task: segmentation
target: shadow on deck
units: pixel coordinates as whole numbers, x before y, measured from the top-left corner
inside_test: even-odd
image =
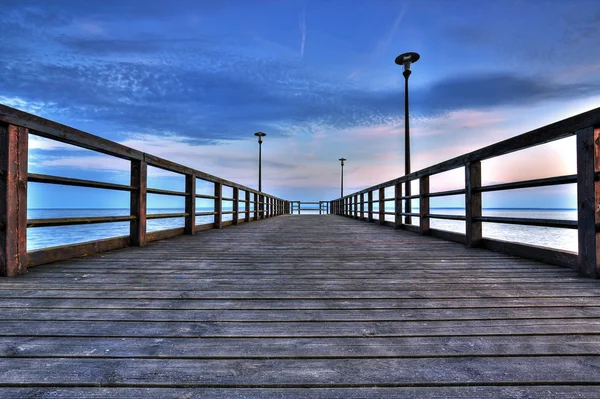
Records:
[[[129,248],[34,268],[27,275],[0,281],[0,396],[4,398],[40,397],[181,398],[280,398],[284,397],[355,398],[413,397],[434,398],[459,397],[598,397],[600,387],[600,286],[597,280],[583,278],[570,270],[478,249],[469,249],[459,244],[332,215],[316,216],[283,216],[224,230],[210,230],[199,234],[155,242],[143,248]]]

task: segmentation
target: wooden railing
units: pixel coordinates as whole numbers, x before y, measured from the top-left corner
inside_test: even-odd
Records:
[[[377,223],[426,235],[431,235],[463,243],[470,247],[482,247],[496,251],[570,267],[584,275],[596,278],[600,277],[600,242],[597,231],[600,220],[600,184],[598,180],[600,169],[600,108],[592,110],[460,156],[393,180],[388,181],[331,201],[332,213]],[[577,135],[577,174],[483,186],[481,176],[481,161],[568,137]],[[482,216],[482,192],[489,192],[566,184],[577,183],[577,221],[544,219]],[[482,236],[482,222],[578,229],[578,253],[486,238]],[[462,167],[465,168],[464,188],[438,192],[430,192],[430,176]],[[430,198],[455,195],[465,194],[465,215],[430,214]],[[466,225],[465,234],[430,228],[430,219],[444,219],[464,221]],[[419,181],[419,195],[402,196],[402,185],[408,186],[414,179]],[[420,204],[418,213],[403,211],[402,205],[417,198]],[[394,201],[394,212],[385,211],[385,203]],[[384,192],[387,187],[394,187],[394,195],[386,197]],[[394,215],[394,222],[385,221],[385,215]],[[419,226],[410,224],[413,217],[419,219]],[[378,213],[373,212],[374,202],[378,203]],[[373,192],[378,192],[378,199],[373,201]]]
[[[294,213],[301,214],[301,211],[317,211],[321,214],[330,214],[330,201],[289,201],[291,205],[291,213],[294,214]],[[315,207],[316,204],[319,207]],[[304,207],[301,206],[304,205]]]
[[[288,201],[247,187],[125,146],[0,104],[0,276],[13,276],[25,272],[27,268],[55,261],[130,246],[143,246],[149,242],[184,234],[192,235],[198,231],[242,223],[290,213],[290,205]],[[131,161],[129,185],[28,173],[28,134],[36,135]],[[130,192],[130,214],[125,216],[113,216],[49,219],[27,219],[27,182],[86,187]],[[130,222],[130,235],[27,252],[27,228],[103,223]],[[149,165],[185,176],[185,191],[173,191],[147,187],[147,169]],[[185,197],[185,213],[147,214],[146,199],[148,194]],[[148,232],[146,228],[146,220],[183,217],[185,221],[184,227]],[[214,193],[210,195],[196,193],[196,179],[214,183]],[[213,212],[196,212],[196,198],[213,200]],[[196,216],[213,216],[213,223],[196,225]],[[233,197],[223,197],[223,187],[232,187]],[[232,201],[232,211],[223,211],[223,201]],[[232,220],[223,222],[223,215],[232,214]],[[245,204],[243,212],[239,210],[240,202]]]

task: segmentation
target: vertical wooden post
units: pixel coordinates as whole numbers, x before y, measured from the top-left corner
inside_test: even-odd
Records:
[[[233,187],[233,200],[232,209],[233,213],[232,218],[232,224],[234,225],[238,225],[239,223],[239,188],[235,187]]]
[[[269,217],[269,200],[270,200],[268,196],[263,196],[263,219],[265,219]]]
[[[130,198],[130,211],[131,215],[137,218],[130,222],[130,244],[133,246],[146,246],[146,225],[147,221],[146,217],[147,185],[147,164],[145,160],[131,160],[131,185],[135,188],[131,191]]]
[[[298,207],[297,212],[299,216],[301,213],[301,201],[297,201],[297,205]]]
[[[253,219],[254,221],[258,220],[258,193],[254,192],[253,195],[253,215],[254,213]]]
[[[480,245],[482,237],[482,223],[473,219],[482,216],[482,207],[481,192],[474,192],[474,189],[481,187],[481,161],[470,161],[465,167],[465,189],[466,237],[466,245],[469,247],[476,247]]]
[[[358,217],[358,195],[354,195],[354,218],[357,219]]]
[[[407,180],[405,183],[405,196],[411,196],[411,191],[412,193],[411,186],[411,180]],[[412,199],[406,199],[405,205],[404,208],[406,213],[411,213],[412,211]],[[404,223],[408,225],[412,224],[412,218],[410,215],[406,215],[405,218]]]
[[[363,192],[360,196],[360,214],[359,219],[363,220],[364,218],[364,213],[365,209],[364,204],[365,203],[364,198],[364,194]]]
[[[185,190],[187,195],[185,199],[185,212],[189,215],[185,217],[185,221],[184,234],[191,235],[195,235],[196,205],[196,176],[193,174],[185,174]]]
[[[222,206],[222,183],[214,182],[214,196],[216,197],[214,200],[214,213],[215,211],[214,220],[214,228],[218,229],[222,228],[223,221]]]
[[[394,187],[394,207],[395,211],[394,221],[395,229],[400,229],[402,225],[402,215],[399,214],[402,213],[402,183],[397,183]]]
[[[246,222],[250,222],[250,192],[246,190],[245,191],[245,216],[244,221]]]
[[[385,213],[384,215],[385,209],[385,201],[384,203],[385,197],[385,188],[380,188],[379,191],[379,224],[382,225],[385,223]]]
[[[259,213],[258,215],[259,219],[264,219],[264,196],[261,194],[259,194],[258,199],[259,203],[258,204]]]
[[[26,242],[27,220],[27,185],[28,163],[28,129],[12,125],[0,124],[0,276],[14,276],[27,272],[27,251]]]
[[[423,235],[430,235],[430,218],[425,216],[430,213],[430,199],[428,195],[430,191],[429,176],[422,176],[420,179],[419,200],[420,202],[419,208],[420,208],[419,214],[420,224],[420,233]]]
[[[373,222],[374,218],[373,217],[373,191],[368,191],[368,222]]]
[[[586,277],[600,278],[600,238],[596,228],[600,220],[600,182],[596,181],[595,176],[600,170],[600,128],[590,127],[577,131],[577,190],[578,212],[578,272]]]

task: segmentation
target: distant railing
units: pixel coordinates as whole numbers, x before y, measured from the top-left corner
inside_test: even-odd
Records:
[[[185,234],[192,235],[196,232],[290,213],[290,203],[285,200],[209,174],[145,153],[88,133],[59,124],[0,104],[0,276],[12,276],[24,273],[28,267],[128,246],[143,246],[149,242]],[[28,134],[36,135],[131,161],[129,185],[28,173]],[[130,192],[130,214],[125,216],[113,216],[49,219],[27,219],[27,182],[32,182],[123,191]],[[27,252],[27,228],[119,222],[130,222],[130,235],[56,247]],[[147,169],[149,165],[185,176],[185,191],[173,191],[147,187]],[[146,199],[148,194],[185,197],[185,213],[147,214]],[[184,227],[150,232],[146,230],[146,220],[183,217],[185,221]],[[214,195],[196,194],[196,179],[214,183]],[[196,198],[214,200],[213,212],[196,212]],[[213,216],[213,223],[196,225],[196,216]],[[233,188],[233,197],[223,197],[223,186]],[[223,201],[231,201],[232,211],[223,211]],[[223,222],[223,215],[232,214],[232,220]],[[239,203],[245,204],[243,212],[239,210]]]
[[[301,214],[301,211],[319,212],[319,214],[330,214],[330,201],[316,201],[312,202],[300,201],[288,201],[291,205],[291,213],[294,214],[294,213]],[[302,205],[306,205],[303,208]],[[319,207],[315,207],[316,204]],[[305,207],[308,205],[310,207]]]
[[[585,276],[600,277],[600,239],[597,232],[600,219],[600,184],[598,180],[600,169],[600,108],[592,110],[443,162],[410,174],[354,193],[331,201],[332,213],[364,220],[463,243],[470,247],[481,247],[496,251],[573,268]],[[481,176],[481,161],[568,137],[577,135],[577,174],[483,186]],[[577,183],[578,221],[566,220],[482,216],[482,193],[496,191]],[[578,229],[578,253],[492,239],[482,237],[482,222]],[[464,188],[446,191],[430,192],[429,179],[433,175],[461,167],[465,167],[465,181]],[[430,198],[455,195],[465,194],[465,216],[437,214],[430,213]],[[446,219],[466,222],[466,234],[430,228],[430,219]],[[418,195],[402,196],[402,184],[407,185],[418,179],[420,190]],[[414,199],[420,200],[419,212],[403,212],[403,204]],[[394,212],[385,211],[385,202],[394,201]],[[386,187],[394,187],[394,196],[385,197]],[[419,218],[419,226],[411,225],[412,217]],[[394,222],[385,221],[385,215],[394,215]],[[378,212],[374,214],[372,205],[378,202]],[[374,191],[378,191],[378,199],[373,201]]]

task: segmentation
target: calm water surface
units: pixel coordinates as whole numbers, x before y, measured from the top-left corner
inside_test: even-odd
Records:
[[[90,225],[64,226],[28,229],[27,236],[28,251],[48,247],[126,235],[129,235],[129,222],[119,222]],[[572,251],[577,252],[577,230],[489,223],[483,223],[483,233],[484,237],[492,238]],[[28,214],[28,219],[106,216],[120,216],[129,214],[129,209],[29,209]],[[577,215],[577,210],[543,210],[521,209],[483,209],[483,216],[490,216],[575,220]],[[148,220],[147,225],[148,232],[184,226],[183,218]],[[459,221],[431,219],[431,227],[461,233],[465,233],[465,222]],[[464,210],[458,209],[432,209],[431,213],[439,214],[464,215]],[[147,213],[173,213],[184,212],[184,209],[150,209]],[[213,223],[213,216],[202,216],[196,218],[196,224]],[[231,220],[231,215],[223,215],[223,220]],[[386,215],[386,220],[393,221],[393,215]],[[198,212],[211,211],[213,209],[198,209]],[[413,223],[418,225],[418,218],[413,218]]]

